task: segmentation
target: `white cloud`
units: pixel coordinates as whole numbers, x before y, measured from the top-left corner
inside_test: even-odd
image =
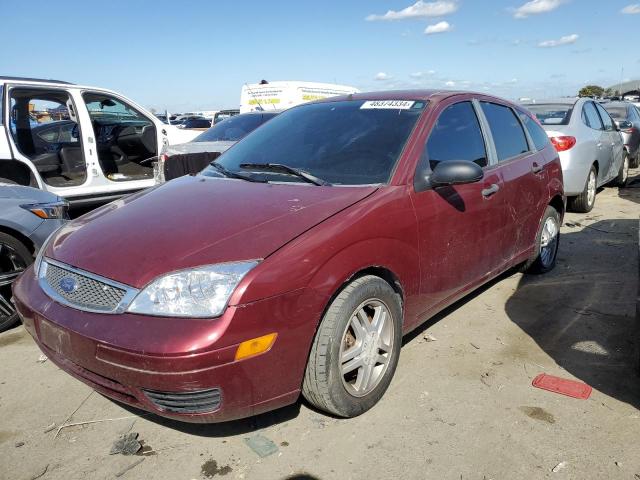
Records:
[[[387,81],[392,79],[393,77],[384,72],[379,72],[374,76],[374,80],[379,81]]]
[[[623,8],[621,11],[622,14],[640,14],[640,4],[632,4]]]
[[[412,78],[417,79],[421,79],[427,76],[430,76],[435,75],[436,71],[434,70],[429,70],[425,72],[415,72],[408,75]]]
[[[447,87],[455,87],[455,82],[450,80],[448,81],[446,81],[444,85]]]
[[[538,47],[545,48],[556,47],[575,43],[578,39],[580,35],[574,34],[564,36],[557,40],[549,40],[538,43]]]
[[[431,2],[426,2],[419,0],[416,3],[399,11],[389,10],[384,15],[372,14],[367,16],[364,20],[371,21],[389,21],[410,19],[423,18],[438,17],[454,13],[458,8],[457,1],[442,0]]]
[[[562,4],[566,2],[566,0],[530,0],[514,10],[514,17],[519,19],[529,17],[527,16],[550,12],[556,9]]]
[[[427,26],[424,32],[427,35],[442,33],[444,33],[452,30],[452,26],[446,21],[442,21],[435,24]]]

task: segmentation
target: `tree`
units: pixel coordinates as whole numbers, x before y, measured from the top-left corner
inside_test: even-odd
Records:
[[[604,88],[596,85],[589,85],[584,87],[579,91],[578,96],[581,97],[599,97],[603,95],[605,91]]]

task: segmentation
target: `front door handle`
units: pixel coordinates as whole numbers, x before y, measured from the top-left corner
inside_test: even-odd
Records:
[[[543,171],[543,166],[541,166],[534,162],[532,166],[532,173],[537,174]]]
[[[499,186],[496,184],[492,184],[491,186],[482,190],[482,195],[486,198],[487,198],[493,195],[499,191]]]

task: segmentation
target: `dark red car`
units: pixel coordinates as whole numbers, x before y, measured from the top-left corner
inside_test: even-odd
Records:
[[[398,362],[402,336],[439,311],[503,271],[520,264],[531,272],[546,272],[554,267],[564,206],[562,175],[558,155],[540,126],[526,110],[499,98],[463,92],[409,91],[351,95],[299,106],[288,110],[247,136],[196,177],[182,178],[113,203],[66,225],[42,249],[36,263],[14,285],[15,302],[24,324],[45,354],[58,366],[106,396],[167,417],[194,422],[214,422],[248,416],[293,403],[303,394],[313,406],[347,418],[371,409],[387,389]]]

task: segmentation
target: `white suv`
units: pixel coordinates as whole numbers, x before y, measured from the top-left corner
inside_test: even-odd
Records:
[[[27,185],[50,191],[69,200],[72,205],[105,202],[135,191],[154,185],[154,164],[162,147],[187,142],[202,132],[181,130],[173,126],[164,124],[148,111],[125,97],[106,89],[82,86],[59,81],[9,77],[0,77],[0,182]]]

